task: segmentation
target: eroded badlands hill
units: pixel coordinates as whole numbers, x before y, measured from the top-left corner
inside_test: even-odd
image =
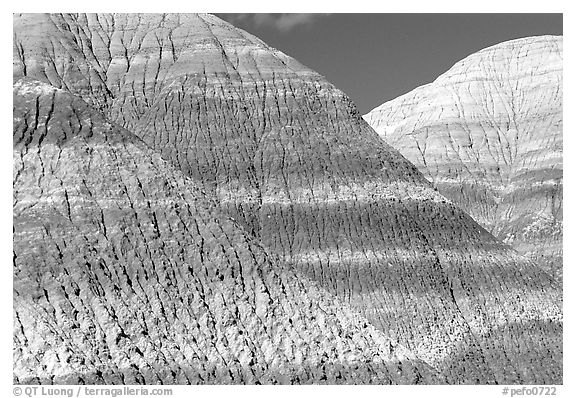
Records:
[[[452,200],[488,230],[561,278],[562,264],[562,121],[562,37],[542,36],[509,41],[480,51],[459,62],[433,82],[384,104],[367,114],[365,118],[383,138],[416,165],[441,193]]]
[[[515,254],[438,193],[417,169],[387,144],[366,124],[350,100],[321,76],[250,35],[211,15],[147,15],[15,15],[14,54],[14,77],[30,76],[77,95],[135,134],[179,170],[202,185],[209,195],[214,195],[220,207],[276,255],[362,313],[374,326],[411,350],[417,356],[441,372],[450,383],[561,383],[562,366],[561,316],[559,287],[546,274]]]
[[[126,130],[119,128],[71,94],[35,80],[19,80],[14,87],[14,382],[35,383],[361,383],[434,383],[442,380],[427,366],[314,284],[277,265],[238,225],[222,215],[198,188]]]

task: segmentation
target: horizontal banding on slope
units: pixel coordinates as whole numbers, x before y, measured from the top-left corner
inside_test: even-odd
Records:
[[[428,200],[441,203],[446,203],[447,199],[434,191],[401,181],[384,183],[374,180],[368,180],[364,184],[352,183],[348,185],[335,186],[324,182],[319,183],[314,186],[305,186],[287,191],[282,185],[273,186],[267,183],[267,192],[262,192],[255,190],[247,191],[239,181],[226,187],[220,187],[216,190],[216,194],[222,204],[234,203],[253,202],[257,201],[263,205],[311,205],[315,203],[328,205],[328,206],[345,202],[375,202],[386,200],[406,201],[415,200]]]
[[[146,147],[136,137],[106,121],[103,116],[69,94],[30,80],[15,84],[14,175],[14,377],[16,383],[105,383],[109,384],[234,383],[433,383],[439,380],[434,371],[324,291],[277,264],[235,224],[221,214],[196,186]],[[79,124],[70,123],[70,109],[77,114]]]

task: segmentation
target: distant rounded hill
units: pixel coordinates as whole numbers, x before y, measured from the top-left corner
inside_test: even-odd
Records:
[[[378,107],[364,117],[383,139],[398,150],[419,168],[440,192],[464,210],[489,231],[561,279],[562,269],[562,229],[563,202],[562,198],[563,100],[563,40],[561,36],[539,36],[508,41],[477,52],[459,62],[433,82],[418,88]]]

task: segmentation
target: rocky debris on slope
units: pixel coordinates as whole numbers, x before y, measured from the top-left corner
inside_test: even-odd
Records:
[[[366,124],[349,98],[316,73],[250,35],[210,15],[33,15],[15,16],[14,77],[30,76],[74,93],[135,134],[218,199],[219,205],[267,248],[360,312],[373,324],[445,375],[449,383],[561,383],[562,349],[560,296],[557,285],[529,262],[523,260],[479,226],[462,211],[433,190],[418,170],[387,144]]]
[[[106,118],[69,93],[32,80],[19,80],[14,87],[14,376],[15,383],[163,383],[434,383],[442,380],[437,373],[314,284],[297,276],[277,264],[236,224],[221,214],[204,194],[133,135],[109,122]]]
[[[415,164],[440,192],[466,211],[479,223],[505,242],[512,245],[561,280],[562,266],[562,149],[563,145],[562,132],[562,37],[542,36],[509,41],[480,51],[459,62],[433,82],[378,107],[365,116],[369,124],[389,143]]]

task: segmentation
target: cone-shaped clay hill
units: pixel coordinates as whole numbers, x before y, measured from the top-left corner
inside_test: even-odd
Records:
[[[263,250],[281,259],[291,269],[362,314],[375,328],[439,372],[447,383],[560,383],[562,379],[561,295],[557,284],[546,273],[508,248],[433,189],[421,173],[369,127],[348,97],[314,72],[252,36],[211,15],[144,15],[16,15],[14,25],[14,78],[33,78],[81,98],[116,124],[141,138],[147,147],[204,190],[242,229],[262,243]],[[135,159],[130,166],[137,178],[146,170]],[[157,237],[164,245],[180,244],[181,234],[177,238]],[[157,264],[162,262],[156,250],[141,255]],[[116,208],[119,215],[133,212],[129,202]],[[31,238],[26,247],[43,246],[44,238]],[[215,270],[230,267],[216,257],[211,266]],[[171,307],[170,295],[158,294],[157,301]],[[141,272],[158,273],[150,264],[140,266]],[[219,250],[229,250],[233,242],[222,242]],[[195,339],[195,331],[181,333]],[[138,338],[126,332],[130,342]],[[221,300],[213,293],[206,298]],[[171,253],[163,261],[174,261]],[[269,305],[278,306],[275,297]]]
[[[443,195],[452,200],[492,233],[532,259],[539,265],[561,278],[562,264],[562,124],[562,74],[563,44],[562,37],[542,36],[515,40],[496,45],[473,54],[459,62],[433,82],[382,105],[365,116],[369,124],[389,143],[415,164]]]
[[[278,265],[235,223],[221,214],[199,189],[134,136],[67,92],[27,78],[14,85],[14,362],[15,382],[70,383],[370,383],[434,383],[442,380],[435,371],[352,312],[324,290]]]

